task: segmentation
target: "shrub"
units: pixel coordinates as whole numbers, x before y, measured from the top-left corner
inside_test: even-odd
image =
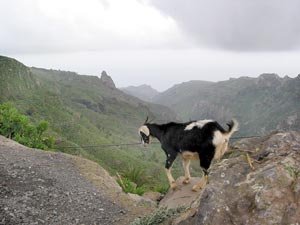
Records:
[[[54,143],[54,137],[47,137],[43,136],[44,132],[48,129],[48,122],[42,121],[36,126],[30,124],[28,117],[19,113],[17,109],[13,107],[12,103],[8,102],[0,105],[0,134],[6,137],[14,140],[20,143],[29,147],[43,149],[52,148]]]
[[[118,179],[117,180],[118,184],[122,187],[122,190],[126,193],[131,193],[140,195],[140,196],[144,194],[145,193],[145,189],[142,187],[137,187],[137,185],[133,182],[132,182],[127,178],[120,178],[122,177],[118,175]]]
[[[166,194],[168,192],[169,188],[169,186],[155,186],[153,189],[153,191],[158,192],[162,194]]]
[[[146,175],[145,169],[139,167],[129,166],[129,167],[125,169],[121,172],[120,172],[122,176],[126,178],[132,182],[134,182],[137,186],[138,187],[142,187],[148,184],[151,184],[153,180],[152,177]]]

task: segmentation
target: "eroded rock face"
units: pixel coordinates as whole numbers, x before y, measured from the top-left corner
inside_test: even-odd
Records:
[[[209,176],[209,183],[204,190],[196,205],[197,211],[193,217],[186,218],[178,224],[203,224],[207,225],[228,224],[247,224],[251,225],[274,224],[296,224],[300,222],[300,134],[295,132],[288,132],[286,133],[273,133],[268,136],[260,138],[245,139],[235,144],[234,149],[228,157],[212,167]],[[247,159],[247,154],[249,155],[254,168],[251,168]]]
[[[106,72],[107,71],[102,71],[101,76],[101,78],[100,78],[103,83],[107,86],[113,89],[117,88],[116,87],[113,80],[112,79]]]

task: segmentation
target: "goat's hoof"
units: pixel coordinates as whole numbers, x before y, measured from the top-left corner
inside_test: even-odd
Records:
[[[193,186],[192,190],[196,192],[204,188],[205,186],[205,184],[197,184]]]
[[[197,192],[198,190],[197,186],[195,186],[197,185],[193,186],[192,191]]]
[[[184,179],[182,183],[185,184],[189,184],[190,183],[190,179]]]
[[[192,191],[196,192],[200,190],[201,188],[200,186],[200,189],[198,185],[194,185],[192,189]]]
[[[171,188],[172,190],[176,190],[177,186],[175,182],[171,184]]]

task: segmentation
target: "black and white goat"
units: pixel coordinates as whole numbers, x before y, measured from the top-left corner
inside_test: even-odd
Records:
[[[225,130],[218,122],[211,120],[202,120],[183,123],[175,123],[173,122],[159,125],[157,124],[147,123],[148,117],[143,126],[138,129],[141,136],[142,142],[145,145],[150,144],[152,136],[160,141],[162,149],[163,149],[167,157],[165,167],[166,172],[170,185],[173,190],[176,189],[176,184],[171,172],[172,165],[178,154],[182,156],[185,173],[185,178],[183,183],[187,184],[190,180],[190,175],[189,168],[190,160],[196,159],[200,160],[200,164],[205,174],[199,183],[193,186],[193,190],[196,191],[204,186],[208,180],[208,170],[211,164],[212,160],[219,160],[224,154],[227,151],[229,139],[232,135],[232,134],[238,130],[238,122],[234,119],[227,123],[229,130]]]

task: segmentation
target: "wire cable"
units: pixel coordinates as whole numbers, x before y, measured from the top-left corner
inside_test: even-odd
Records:
[[[131,146],[143,145],[139,142],[135,142],[133,143],[129,143],[111,144],[107,144],[91,145],[73,146],[56,146],[55,148],[59,149],[82,148],[96,148],[113,147]],[[262,137],[257,135],[253,135],[251,136],[242,136],[232,137],[229,139],[240,139],[251,138],[255,138]],[[152,144],[160,144],[160,142],[152,142]]]

